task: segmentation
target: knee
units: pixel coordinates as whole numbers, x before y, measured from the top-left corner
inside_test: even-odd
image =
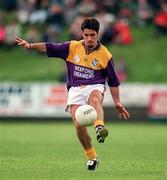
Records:
[[[100,101],[98,97],[94,96],[93,96],[90,101],[90,105],[95,106],[100,105]]]

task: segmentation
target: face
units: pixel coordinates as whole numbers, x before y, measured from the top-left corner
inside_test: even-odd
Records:
[[[98,36],[97,32],[91,29],[84,29],[82,33],[83,35],[83,39],[86,47],[90,49],[95,48],[97,44]]]

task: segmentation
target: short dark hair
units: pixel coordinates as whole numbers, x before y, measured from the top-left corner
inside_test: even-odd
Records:
[[[98,20],[94,18],[88,18],[84,20],[81,25],[81,30],[83,31],[85,29],[91,29],[97,32],[98,33],[99,32],[100,24]]]

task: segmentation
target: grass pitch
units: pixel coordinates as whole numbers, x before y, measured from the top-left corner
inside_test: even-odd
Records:
[[[113,55],[116,68],[119,64],[120,60],[124,59],[127,66],[128,76],[128,82],[137,82],[154,83],[166,83],[167,81],[166,69],[167,65],[167,53],[166,48],[167,40],[166,36],[162,36],[158,38],[155,37],[154,33],[154,27],[145,27],[144,29],[132,28],[132,31],[134,39],[134,43],[128,46],[108,45],[109,49]],[[47,81],[54,82],[60,82],[60,76],[64,71],[65,67],[65,63],[63,60],[59,60],[55,58],[49,58],[45,55],[40,55],[34,51],[27,51],[20,47],[16,47],[18,48],[10,49],[0,48],[0,81],[9,81],[30,82],[34,81],[35,82],[49,82]],[[69,39],[66,33],[62,31],[63,40],[59,40],[61,41]]]
[[[100,162],[99,168],[94,172],[88,172],[86,169],[86,159],[83,153],[83,151],[76,137],[74,126],[70,123],[0,123],[0,179],[6,180],[13,179],[21,180],[30,179],[39,180],[44,179],[48,180],[52,179],[57,180],[79,180],[83,179],[92,180],[109,180],[118,179],[122,180],[126,179],[141,180],[149,179],[151,180],[155,179],[162,180],[167,179],[167,126],[164,124],[127,124],[123,123],[119,124],[113,123],[107,123],[107,127],[109,128],[110,132],[109,136],[106,140],[105,144],[97,144],[95,137],[95,133],[93,127],[89,127],[89,131],[92,137],[93,143],[99,156]]]

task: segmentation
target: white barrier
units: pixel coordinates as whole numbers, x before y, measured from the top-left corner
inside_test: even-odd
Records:
[[[67,90],[65,84],[41,83],[23,83],[9,82],[7,83],[0,83],[0,116],[3,117],[69,117],[69,114],[65,112],[65,108],[67,96]],[[153,91],[167,91],[167,84],[162,85],[154,84],[143,84],[138,83],[134,84],[122,84],[120,87],[120,93],[123,104],[127,106],[140,107],[147,107],[149,103],[150,96]],[[103,106],[113,106],[114,104],[109,91],[109,88],[107,88],[104,98]]]
[[[155,91],[151,94],[150,103],[149,101],[148,111],[149,117],[154,118],[165,118],[166,120],[167,116],[167,91],[163,91],[159,92],[160,91]]]
[[[149,103],[150,99],[150,96],[152,92],[157,91],[167,91],[167,84],[153,84],[135,83],[125,83],[120,86],[120,95],[122,103],[127,106],[138,107],[147,107]],[[105,106],[109,106],[114,105],[112,99],[108,97],[111,96],[110,93],[109,88],[107,88],[107,90],[105,94],[104,100],[104,104]]]
[[[20,117],[24,116],[25,117],[68,117],[69,115],[64,111],[66,103],[67,93],[66,86],[61,84],[60,85],[56,84],[38,83],[0,83],[0,116],[5,116],[9,117],[13,116]]]

